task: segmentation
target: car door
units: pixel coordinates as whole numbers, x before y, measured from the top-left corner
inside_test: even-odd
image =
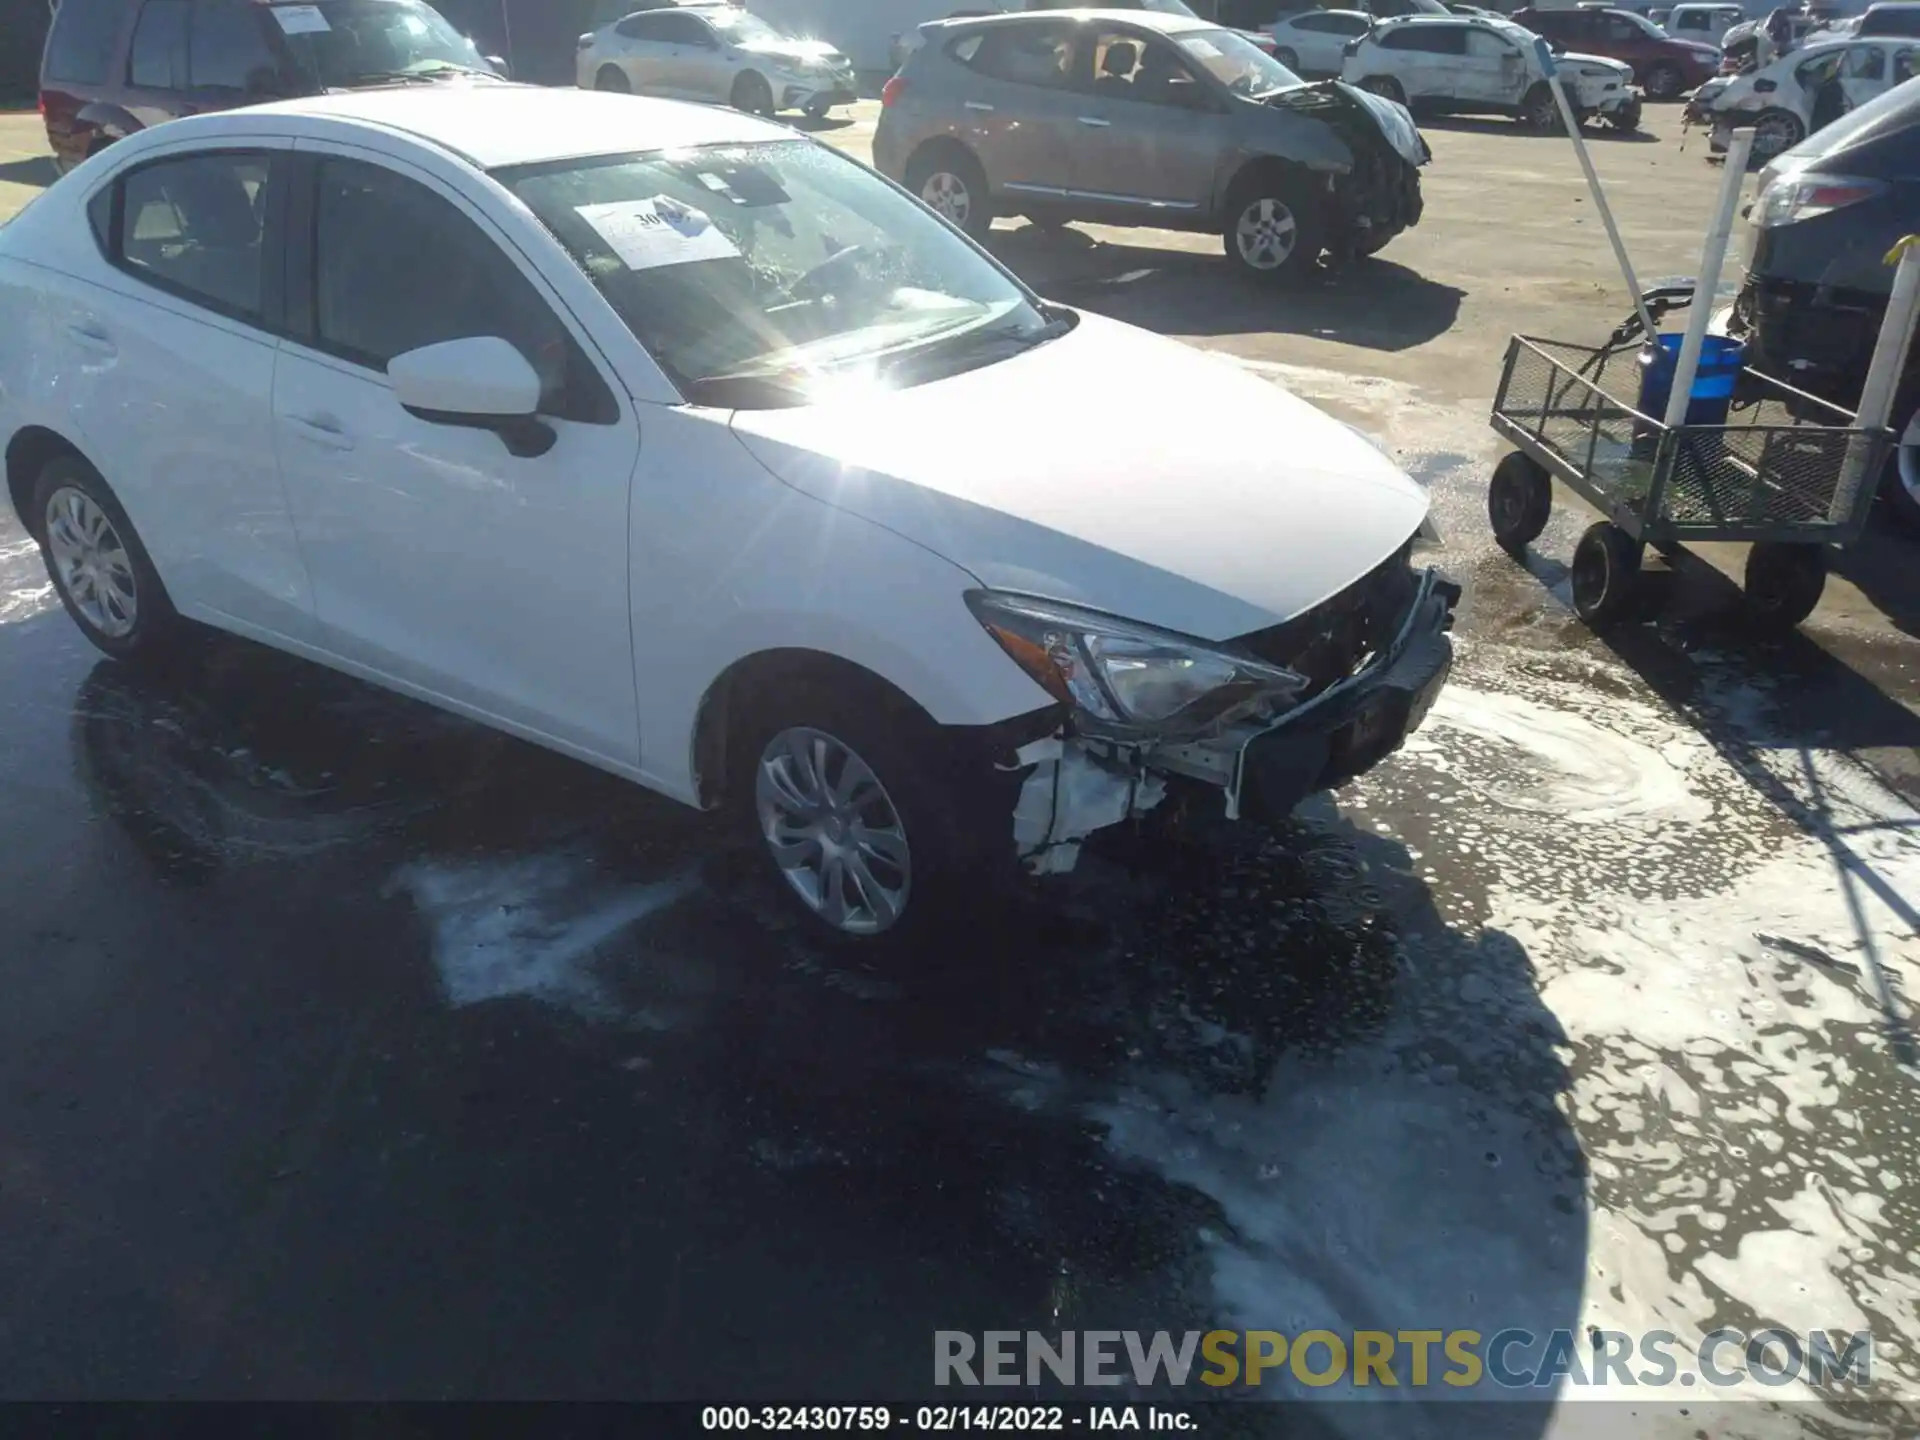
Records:
[[[1410,59],[1418,80],[1418,88],[1408,86],[1409,95],[1422,95],[1450,103],[1470,105],[1484,101],[1492,86],[1489,76],[1498,70],[1483,58],[1468,56],[1466,24],[1424,23],[1405,25],[1403,33],[1411,52]]]
[[[57,369],[91,455],[127,506],[178,608],[191,616],[270,636],[308,639],[313,631],[312,600],[275,454],[271,402],[282,308],[280,253],[287,141],[261,138],[215,149],[175,147],[125,169],[94,196],[90,211],[99,253],[73,256],[64,273],[43,272],[42,283],[50,317],[45,363]]]
[[[1079,136],[1076,120],[1083,98],[1070,82],[1078,26],[1073,20],[1048,18],[1001,25],[951,41],[945,57],[971,73],[953,108],[956,131],[980,159],[993,191],[1063,199],[1077,169]]]
[[[1841,66],[1840,82],[1849,110],[1863,104],[1888,88],[1890,83],[1889,46],[1879,42],[1869,42],[1850,47]]]
[[[730,99],[733,79],[732,67],[726,59],[720,39],[704,20],[691,13],[669,11],[660,13],[658,31],[666,40],[664,67],[667,82],[674,93],[688,99],[712,102]]]
[[[1527,65],[1518,43],[1493,30],[1479,27],[1468,27],[1465,35],[1466,51],[1460,71],[1459,96],[1461,100],[1501,105],[1517,103],[1527,88]]]
[[[353,159],[302,145],[291,214],[289,327],[272,392],[278,448],[326,646],[348,662],[415,690],[443,697],[580,753],[625,765],[637,764],[638,742],[629,607],[628,501],[639,445],[638,424],[565,309],[477,209],[439,181],[398,161]],[[533,363],[543,382],[541,414],[556,438],[544,455],[515,456],[496,433],[419,419],[397,403],[385,371],[392,357],[428,345],[477,335],[506,339]]]
[[[1076,166],[1070,185],[1077,199],[1122,206],[1148,217],[1156,210],[1186,214],[1201,209],[1209,198],[1224,138],[1224,117],[1213,91],[1175,47],[1153,34],[1110,24],[1085,27],[1074,76],[1082,96],[1076,113]],[[1191,44],[1210,45],[1204,36],[1194,36]]]

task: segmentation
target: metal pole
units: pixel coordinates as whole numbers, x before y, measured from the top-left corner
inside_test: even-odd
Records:
[[[1535,52],[1554,96],[1567,132],[1572,142],[1592,195],[1643,327],[1650,337],[1654,332],[1655,324],[1643,297],[1628,256],[1582,136],[1578,118],[1564,91],[1548,45],[1544,38],[1535,38]]]
[[[1717,209],[1701,256],[1687,326],[1673,373],[1664,422],[1670,429],[1684,424],[1725,256],[1729,246],[1733,218],[1744,184],[1754,136],[1752,128],[1736,130],[1730,140]]]
[[[1848,522],[1862,487],[1875,479],[1867,473],[1875,436],[1886,426],[1905,369],[1916,321],[1920,314],[1920,235],[1907,235],[1888,252],[1884,263],[1898,265],[1884,318],[1864,382],[1856,420],[1857,433],[1850,443],[1829,517],[1835,525]]]

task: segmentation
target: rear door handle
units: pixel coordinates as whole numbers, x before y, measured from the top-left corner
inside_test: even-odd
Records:
[[[69,336],[83,348],[105,355],[116,354],[116,346],[111,336],[99,322],[89,319],[69,323],[67,327]]]
[[[993,113],[995,107],[988,103],[973,101],[968,101],[963,103],[966,110],[979,113]]]
[[[355,442],[331,416],[304,417],[298,416],[288,416],[285,421],[302,439],[325,448],[347,451],[354,448]]]
[[[1111,122],[1105,119],[1087,116],[1079,116],[1078,123],[1082,125],[1093,128],[1110,128]]]

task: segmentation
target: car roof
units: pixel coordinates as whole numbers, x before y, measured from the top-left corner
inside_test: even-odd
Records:
[[[1195,16],[1139,9],[1104,8],[1093,6],[1062,10],[1027,11],[949,20],[945,23],[955,28],[993,27],[1067,18],[1125,24],[1166,34],[1176,34],[1227,28],[1218,23]]]
[[[483,169],[569,158],[691,146],[796,138],[789,128],[726,108],[595,91],[513,84],[443,85],[348,92],[282,101],[168,123],[166,134],[183,139],[189,129],[244,129],[275,117],[334,121],[405,134],[461,156]]]

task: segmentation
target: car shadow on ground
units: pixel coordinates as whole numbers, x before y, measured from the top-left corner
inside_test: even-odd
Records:
[[[1346,822],[1327,805],[1272,831],[1201,825],[1176,841],[1122,833],[1046,894],[995,904],[904,971],[878,972],[800,931],[710,821],[595,771],[244,642],[217,639],[203,658],[159,678],[101,662],[84,676],[71,711],[71,758],[86,795],[132,842],[133,864],[246,951],[229,961],[212,940],[141,954],[138,988],[197,994],[243,972],[242,995],[269,975],[282,1008],[162,1007],[181,1024],[272,1034],[275,1090],[308,1091],[303,1059],[321,1070],[323,1108],[275,1115],[271,1245],[245,1247],[195,1221],[195,1207],[234,1203],[222,1178],[184,1210],[127,1217],[122,1233],[155,1286],[210,1298],[191,1327],[203,1358],[247,1354],[247,1385],[274,1394],[285,1355],[328,1354],[335,1383],[417,1389],[434,1358],[468,1374],[483,1343],[489,1393],[808,1395],[850,1386],[901,1398],[928,1390],[930,1329],[1257,1328],[1552,1330],[1577,1324],[1589,1243],[1584,1160],[1565,1115],[1566,1037],[1539,997],[1533,961],[1510,934],[1449,926],[1404,844]],[[350,933],[344,914],[371,905],[367,944],[306,952],[234,927],[237,895],[279,927]],[[579,1354],[642,1353],[664,1323],[678,1331],[671,1374],[608,1364],[584,1379],[567,1369]],[[378,1014],[379,1043],[336,1054],[314,1040],[358,986],[357,1014]],[[1472,1411],[1473,1435],[1539,1436],[1546,1411],[1516,1404]],[[247,1188],[250,1174],[203,1125],[182,1158]],[[1372,1434],[1434,1434],[1443,1405],[1383,1405]],[[392,1269],[421,1216],[456,1266]],[[49,1194],[94,1183],[50,1154],[35,1172]],[[184,1041],[212,1055],[247,1053],[247,1044],[200,1032]],[[235,1383],[218,1358],[195,1373],[210,1395]],[[17,1155],[33,1153],[37,1124],[8,1127]],[[114,1005],[110,975],[88,991]]]
[[[1541,132],[1507,118],[1454,115],[1433,115],[1423,114],[1418,117],[1419,128],[1483,134],[1501,134],[1524,140],[1565,142],[1565,135],[1559,131]],[[1644,130],[1624,132],[1604,124],[1590,124],[1582,128],[1582,138],[1588,141],[1658,143],[1659,137]]]
[[[0,163],[0,183],[12,183],[44,188],[51,185],[57,177],[52,158],[48,156],[39,156],[26,159]]]
[[[1291,285],[1266,287],[1237,275],[1218,247],[1208,252],[1096,241],[1077,228],[1047,229],[1031,226],[993,232],[992,247],[1002,260],[1042,293],[1151,330],[1197,337],[1263,332],[1312,335],[1372,349],[1400,351],[1424,344],[1453,327],[1465,291],[1429,279],[1386,257],[1361,258],[1339,268],[1323,268]]]
[[[787,118],[782,122],[803,133],[818,135],[830,135],[838,131],[850,128],[855,123],[853,117],[842,113],[832,113],[818,119],[804,115]]]

